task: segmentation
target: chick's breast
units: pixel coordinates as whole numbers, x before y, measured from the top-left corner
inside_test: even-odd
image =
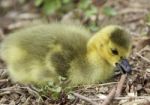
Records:
[[[50,81],[57,82],[59,76],[68,77],[69,77],[69,74],[72,62],[76,61],[76,59],[81,58],[79,59],[85,58],[87,41],[88,41],[90,37],[90,33],[86,30],[84,28],[70,25],[70,26],[63,24],[52,24],[50,25],[41,25],[21,30],[9,35],[4,41],[1,47],[1,55],[3,59],[7,64],[8,66],[8,70],[11,77],[14,81],[20,81],[18,82],[28,83],[32,82],[37,83],[42,83],[46,81]],[[81,60],[79,64],[85,61]],[[78,64],[75,66],[79,66]]]

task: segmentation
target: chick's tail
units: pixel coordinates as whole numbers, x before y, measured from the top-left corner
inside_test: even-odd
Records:
[[[2,59],[3,60],[7,63],[10,64],[14,63],[19,61],[19,60],[24,58],[26,54],[26,52],[20,48],[16,46],[13,46],[1,45],[0,52],[0,56]]]

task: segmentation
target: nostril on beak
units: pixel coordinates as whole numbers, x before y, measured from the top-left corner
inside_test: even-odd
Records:
[[[115,66],[119,65],[117,64],[119,63],[115,63]]]
[[[125,59],[125,57],[121,56],[120,59],[121,60]]]

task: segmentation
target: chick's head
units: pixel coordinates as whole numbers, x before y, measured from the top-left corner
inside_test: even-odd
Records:
[[[122,27],[115,25],[109,25],[111,26],[107,26],[102,29],[98,32],[97,32],[95,36],[92,40],[96,41],[92,43],[95,43],[96,45],[95,44],[97,51],[102,58],[111,65],[114,66],[116,66],[116,62],[117,63],[123,58],[124,58],[128,57],[131,47],[131,38],[128,32],[123,29]]]

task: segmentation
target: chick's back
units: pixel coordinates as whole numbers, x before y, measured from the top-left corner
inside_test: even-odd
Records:
[[[1,46],[1,55],[2,59],[6,62],[8,66],[8,70],[10,75],[14,81],[18,81],[27,83],[32,82],[40,82],[49,80],[56,81],[59,74],[61,76],[67,77],[67,71],[70,67],[70,64],[74,59],[83,57],[86,53],[86,48],[87,42],[90,38],[90,34],[87,30],[80,26],[71,25],[67,24],[54,23],[52,24],[45,24],[37,26],[31,27],[15,32],[11,34],[6,38]]]

